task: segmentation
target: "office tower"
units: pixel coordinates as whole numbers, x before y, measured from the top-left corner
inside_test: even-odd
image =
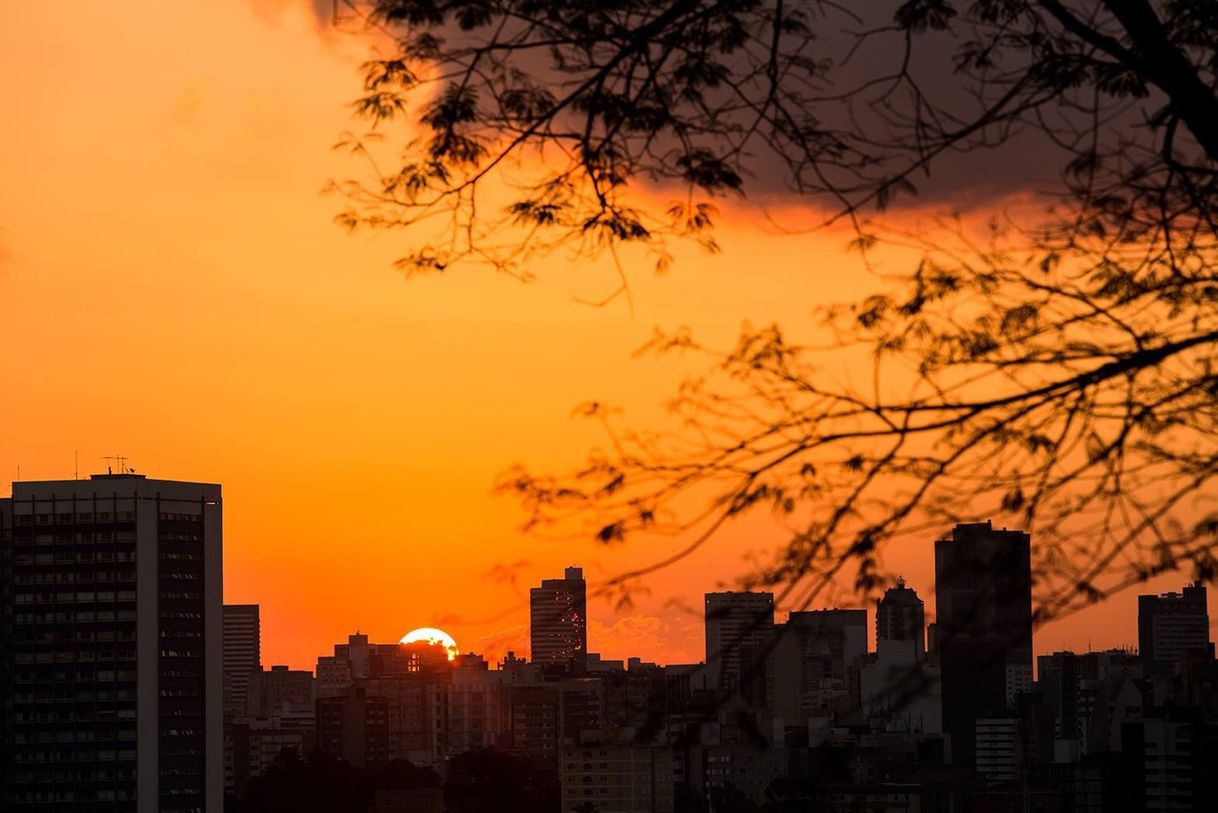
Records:
[[[1004,716],[1017,694],[1031,689],[1032,653],[1030,536],[1020,531],[996,530],[988,522],[957,525],[948,537],[935,541],[937,644],[941,669],[944,730],[952,736],[953,761],[968,766],[974,763],[975,726],[978,719]]]
[[[1209,638],[1209,622],[1206,587],[1200,582],[1183,587],[1182,593],[1166,593],[1159,595],[1140,595],[1138,599],[1138,631],[1140,655],[1150,668],[1157,671],[1169,671],[1181,661],[1185,653],[1190,650],[1211,651],[1212,647]]]
[[[246,716],[249,679],[252,672],[261,670],[259,604],[224,604],[223,609],[224,708],[226,721]]]
[[[563,579],[548,579],[530,590],[530,629],[532,661],[545,667],[563,667],[568,673],[580,673],[584,671],[587,646],[586,584],[580,567],[567,567]]]
[[[13,523],[3,547],[14,578],[0,615],[10,620],[11,658],[5,658],[8,767],[0,807],[6,811],[47,810],[221,812],[223,803],[222,674],[222,514],[220,485],[146,479],[142,474],[95,475],[90,480],[15,482],[6,511]]]
[[[792,612],[785,623],[776,629],[773,658],[772,703],[776,715],[791,725],[804,726],[810,717],[826,718],[845,713],[857,704],[857,672],[860,658],[867,652],[867,612],[862,609],[828,609]]]
[[[877,651],[885,649],[889,645],[905,646],[908,641],[912,646],[914,655],[920,657],[925,653],[924,634],[925,622],[924,603],[913,589],[907,587],[903,579],[899,579],[895,587],[889,588],[877,603],[876,630]]]
[[[764,705],[771,681],[770,656],[774,632],[774,602],[772,592],[733,592],[705,593],[705,633],[706,659],[711,688],[725,695],[739,696],[751,705]]]

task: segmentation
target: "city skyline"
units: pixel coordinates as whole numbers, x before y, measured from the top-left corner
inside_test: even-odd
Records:
[[[525,517],[512,499],[488,495],[497,475],[515,462],[559,470],[602,439],[596,428],[570,418],[573,407],[594,398],[611,398],[639,423],[662,422],[672,380],[693,368],[676,360],[631,360],[656,326],[685,325],[709,341],[733,342],[741,322],[805,322],[809,304],[852,299],[872,292],[840,232],[774,238],[768,224],[806,215],[803,202],[762,197],[758,205],[724,198],[718,257],[679,247],[674,274],[634,278],[634,308],[588,308],[615,285],[611,264],[572,274],[562,257],[537,261],[533,285],[476,271],[405,283],[390,267],[401,246],[386,236],[353,238],[330,224],[340,202],[317,193],[328,178],[346,178],[352,162],[329,148],[353,123],[349,113],[366,41],[331,29],[304,0],[224,0],[213,3],[85,3],[65,18],[35,4],[18,5],[0,37],[6,64],[0,96],[8,109],[27,111],[6,128],[0,174],[23,193],[0,200],[0,340],[17,351],[0,360],[0,376],[23,395],[5,404],[7,421],[24,428],[0,448],[0,495],[12,479],[51,479],[104,470],[104,456],[127,455],[140,472],[224,482],[236,508],[228,514],[227,600],[262,603],[272,660],[303,667],[318,645],[360,624],[385,639],[421,625],[446,625],[462,644],[488,646],[505,634],[516,647],[526,625],[527,607],[517,588],[578,559],[594,585],[680,547],[675,539],[610,548],[539,538],[518,531]],[[693,655],[703,648],[695,623],[702,595],[685,589],[681,571],[656,572],[630,612],[589,596],[594,628],[656,659],[667,649]],[[778,534],[763,518],[728,525],[720,538],[683,564],[704,583],[732,587],[744,554],[765,552]],[[1127,629],[1136,617],[1136,590],[1046,628],[1040,639],[1078,647],[1121,644],[1107,629]],[[931,582],[927,541],[889,550],[888,565],[921,589]],[[453,584],[477,586],[473,613],[446,605]],[[980,221],[1024,192],[1013,187],[999,203],[968,193]],[[428,550],[442,579],[415,579],[417,551]],[[764,287],[738,271],[760,256],[774,282]],[[60,89],[88,85],[91,93],[77,110],[64,105]],[[1179,577],[1165,573],[1147,587],[1152,593],[1176,589]],[[337,565],[326,558],[335,544],[358,553]],[[77,350],[104,347],[111,360],[101,364]],[[187,356],[196,367],[164,379]],[[823,273],[806,273],[808,257],[818,258]],[[239,45],[218,56],[211,42]],[[880,256],[901,268],[905,255]],[[79,59],[46,60],[62,51]]]
[[[824,755],[836,751],[864,759],[876,734],[887,738],[879,752],[898,766],[904,783],[832,784],[816,791],[861,801],[879,794],[902,804],[974,803],[1029,793],[1105,810],[1140,799],[1155,810],[1218,793],[1202,769],[1214,728],[1206,721],[1217,673],[1205,584],[1139,597],[1138,648],[1034,655],[1030,535],[985,523],[960,523],[935,540],[934,621],[916,591],[900,578],[868,609],[828,608],[777,613],[772,591],[750,590],[704,592],[705,658],[680,665],[604,657],[588,630],[583,569],[573,564],[530,589],[530,649],[495,660],[458,647],[439,629],[381,643],[358,631],[316,658],[316,671],[263,662],[260,605],[223,603],[221,485],[151,479],[126,467],[82,480],[19,482],[0,504],[0,759],[4,801],[18,810],[53,809],[218,811],[257,796],[292,759],[328,759],[371,778],[406,770],[398,785],[375,790],[376,803],[441,808],[459,785],[463,759],[519,759],[562,813],[580,813],[591,803],[622,811],[667,810],[685,792],[707,800],[732,791],[756,801],[786,781],[810,781]]]
[[[1218,0],[745,0],[182,0],[11,4],[0,28],[0,392],[0,808],[5,813],[856,813],[1142,813],[1218,806],[1218,301]]]
[[[700,606],[662,607],[658,615],[615,613],[608,598],[597,593],[594,581],[586,602],[589,637],[601,637],[604,657],[623,659],[635,654],[655,662],[690,662],[708,647],[701,624],[704,610]],[[369,624],[367,619],[355,619],[351,629],[375,630],[375,637],[393,641],[413,628],[438,626],[453,635],[463,652],[469,646],[497,661],[510,650],[519,653],[530,652],[528,617],[531,605],[525,591],[524,598],[506,606],[499,616],[520,618],[519,625],[473,638],[452,633],[452,629],[463,629],[455,606],[437,606],[418,618]],[[1138,647],[1137,621],[1139,604],[1149,595],[1167,594],[1179,589],[1185,574],[1167,573],[1141,585],[1134,586],[1106,600],[1105,604],[1124,604],[1123,613],[1132,615],[1132,623],[1105,627],[1103,637],[1093,635],[1094,630],[1056,635],[1059,625],[1071,626],[1069,618],[1038,627],[1034,657],[1063,650],[1086,651]],[[861,605],[855,596],[844,604],[802,608],[775,606],[779,618],[806,609],[865,609],[870,613],[867,642],[874,649],[877,639],[875,605],[882,595],[882,590]],[[935,581],[932,574],[924,583],[900,575],[893,582],[926,592],[925,624],[934,624]],[[311,642],[286,657],[272,639],[273,662],[296,669],[308,667],[312,663]],[[254,592],[239,600],[226,593],[225,606],[255,605],[264,610],[269,605]],[[631,631],[632,622],[678,621],[677,634],[664,634],[663,626],[649,624],[640,632]],[[1218,629],[1218,598],[1209,596],[1211,634]],[[929,563],[933,561],[936,534],[927,535],[925,546]],[[106,471],[81,475],[74,480],[84,483],[91,476],[106,476]],[[53,479],[16,481],[29,483],[62,481]],[[714,588],[729,591],[739,588],[720,584]],[[558,557],[559,569],[568,566],[564,558]],[[665,652],[676,650],[677,655],[666,659]],[[615,574],[606,573],[603,581],[610,581]]]

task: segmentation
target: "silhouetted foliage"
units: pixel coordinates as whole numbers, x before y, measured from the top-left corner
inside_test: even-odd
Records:
[[[416,766],[412,763],[402,760],[393,760],[372,777],[376,790],[411,790],[425,788],[436,788],[441,787],[441,776],[432,768]]]
[[[817,813],[825,809],[823,793],[818,790],[814,782],[808,779],[784,777],[775,780],[766,788],[765,801],[761,808],[762,813]]]
[[[707,813],[708,807],[705,799],[689,783],[679,783],[674,790],[674,813]]]
[[[367,771],[316,751],[303,759],[295,749],[285,749],[265,772],[251,780],[244,799],[226,799],[225,809],[231,813],[251,813],[275,810],[291,811],[295,813],[363,813],[371,808],[377,790],[407,790],[441,787],[441,777],[433,769],[416,766],[406,761],[394,760],[378,771]]]
[[[479,813],[486,810],[502,811],[502,813],[544,813],[558,810],[560,805],[559,784],[553,772],[537,765],[526,758],[486,749],[479,749],[459,755],[448,761],[444,797],[446,809],[452,813]]]
[[[721,787],[716,787],[708,791],[709,803],[709,809],[721,813],[758,813],[758,807],[747,794],[729,782]]]
[[[368,63],[360,111],[384,132],[396,121],[408,122],[402,162],[342,188],[355,203],[340,219],[349,226],[406,228],[416,248],[402,268],[438,271],[473,260],[522,276],[536,252],[567,246],[589,254],[628,243],[645,247],[661,271],[671,260],[667,240],[686,236],[713,250],[714,198],[779,187],[811,203],[810,227],[848,219],[864,261],[889,242],[914,249],[921,261],[892,289],[847,307],[818,310],[834,339],[829,350],[796,344],[777,326],[745,330],[734,349],[706,348],[684,331],[658,333],[648,350],[707,354],[707,374],[682,384],[673,402],[680,430],[654,435],[621,431],[599,403],[584,411],[605,422],[613,443],[568,477],[510,472],[501,486],[522,496],[534,523],[588,522],[588,535],[610,545],[640,532],[692,533],[695,548],[731,519],[765,508],[791,531],[786,545],[744,583],[785,586],[780,602],[805,607],[842,578],[862,592],[884,584],[883,547],[896,537],[928,533],[962,517],[1006,515],[1034,534],[1039,620],[1067,612],[1162,571],[1186,567],[1211,580],[1218,515],[1197,499],[1218,473],[1216,207],[1218,178],[1218,7],[1210,0],[919,0],[858,4],[794,0],[598,0],[379,0],[360,7],[396,48]],[[891,211],[926,187],[941,201],[936,172],[992,172],[1031,200],[981,232],[964,220],[902,231]],[[869,375],[842,385],[825,372],[825,353],[867,352]],[[1005,167],[1043,167],[1036,191]],[[354,136],[344,143],[372,160],[373,148]],[[644,570],[624,575],[610,586],[625,591]]]
[[[237,807],[238,811],[290,810],[294,813],[365,813],[373,801],[373,786],[365,772],[340,760],[317,753],[303,758],[294,750],[285,750],[265,773],[251,780],[245,798]]]

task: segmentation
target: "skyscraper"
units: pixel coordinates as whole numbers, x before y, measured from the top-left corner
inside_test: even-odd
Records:
[[[899,642],[911,642],[915,657],[921,657],[925,651],[925,619],[924,604],[915,591],[907,587],[901,578],[894,587],[888,589],[877,604],[876,627],[877,650],[884,649],[887,645]]]
[[[1166,593],[1159,595],[1140,595],[1138,599],[1138,631],[1140,655],[1149,668],[1159,671],[1170,670],[1179,663],[1187,650],[1210,650],[1208,608],[1206,587],[1199,581],[1183,588],[1181,593]]]
[[[768,651],[774,635],[774,601],[772,592],[727,592],[705,593],[705,634],[706,660],[711,687],[723,693],[739,693],[746,683],[759,691],[768,680]],[[757,691],[747,693],[756,695]]]
[[[230,720],[247,715],[248,686],[251,672],[261,671],[260,648],[260,627],[259,604],[224,604],[223,612],[224,707],[226,718]]]
[[[223,803],[221,638],[222,574],[221,490],[218,485],[145,479],[143,475],[117,474],[82,480],[15,483],[4,513],[12,517],[12,531],[3,536],[3,559],[12,564],[13,584],[0,611],[12,643],[2,662],[7,766],[0,804],[5,811],[48,810],[221,812]]]
[[[834,609],[791,612],[785,624],[777,628],[772,660],[774,709],[789,725],[804,726],[809,716],[825,716],[848,711],[856,697],[855,687],[859,660],[867,651],[867,614],[865,609]]]
[[[587,642],[586,584],[580,567],[567,567],[563,579],[548,579],[530,590],[530,631],[532,660],[540,665],[554,667],[561,666],[571,673],[584,672]]]
[[[1030,689],[1032,669],[1032,634],[1030,537],[1021,531],[997,530],[989,522],[957,525],[948,537],[935,541],[937,645],[941,663],[944,730],[952,735],[953,761],[967,765],[974,764],[975,722],[980,718],[1001,716],[1019,693]]]

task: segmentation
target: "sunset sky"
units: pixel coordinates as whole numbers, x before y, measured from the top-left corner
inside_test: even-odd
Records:
[[[304,0],[203,0],[9,4],[0,36],[0,338],[1,496],[13,478],[70,478],[78,454],[81,475],[105,469],[105,455],[123,454],[148,476],[219,482],[225,487],[225,601],[261,603],[263,662],[306,667],[357,628],[377,641],[395,640],[415,626],[443,627],[466,649],[497,655],[527,646],[527,586],[581,563],[591,582],[665,555],[679,540],[639,540],[614,549],[524,535],[520,506],[490,492],[496,474],[517,462],[536,470],[561,470],[578,463],[599,438],[595,426],[571,417],[572,407],[591,398],[620,404],[636,426],[658,423],[675,381],[697,362],[630,358],[656,327],[690,326],[704,339],[729,343],[743,322],[799,324],[816,304],[852,298],[872,284],[839,235],[780,236],[754,208],[720,229],[721,255],[683,251],[670,275],[631,269],[634,306],[588,307],[617,284],[609,268],[562,255],[545,259],[531,285],[473,267],[442,277],[406,281],[390,264],[409,248],[402,233],[348,234],[331,222],[343,202],[320,193],[325,183],[358,172],[350,159],[331,149],[342,131],[361,126],[350,117],[369,43],[329,27]],[[741,556],[780,542],[782,533],[759,519],[730,528],[714,545],[646,582],[650,591],[628,610],[591,603],[590,650],[681,663],[702,658],[700,595],[742,573]],[[1038,651],[1136,644],[1134,593],[1037,632]],[[930,538],[890,557],[933,610]],[[1150,588],[1179,589],[1183,574],[1166,576]]]

